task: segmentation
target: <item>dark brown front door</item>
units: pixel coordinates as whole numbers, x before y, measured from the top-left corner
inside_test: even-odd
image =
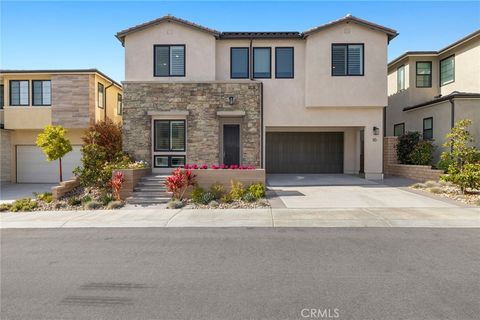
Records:
[[[224,124],[223,127],[223,163],[227,165],[240,165],[240,124]]]
[[[342,132],[267,132],[266,137],[266,169],[268,173],[343,173],[343,160],[344,146],[343,141],[344,137]]]

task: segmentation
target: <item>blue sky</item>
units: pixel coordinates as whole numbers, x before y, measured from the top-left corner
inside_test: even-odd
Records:
[[[397,30],[401,34],[389,45],[389,61],[407,50],[437,50],[473,31],[480,28],[480,2],[439,1],[377,2],[358,1],[314,2],[261,2],[255,1],[233,2],[219,2],[149,1],[145,2],[113,1],[99,2],[75,1],[33,2],[0,0],[0,46],[0,68],[9,69],[97,68],[119,81],[123,81],[124,75],[123,61],[124,57],[123,47],[114,36],[116,32],[132,26],[164,15],[168,13],[222,31],[303,31],[310,28],[342,17],[348,13]]]

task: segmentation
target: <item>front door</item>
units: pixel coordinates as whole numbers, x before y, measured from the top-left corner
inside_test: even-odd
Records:
[[[227,165],[240,165],[240,124],[223,124],[223,163]]]

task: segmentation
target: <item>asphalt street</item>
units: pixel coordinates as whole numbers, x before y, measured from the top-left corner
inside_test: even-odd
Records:
[[[480,229],[374,228],[110,228],[83,228],[79,229],[1,229],[1,319],[310,319],[458,319],[480,319]]]

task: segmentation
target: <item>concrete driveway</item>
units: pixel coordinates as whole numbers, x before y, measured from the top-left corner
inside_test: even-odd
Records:
[[[407,187],[414,181],[393,177],[389,177],[383,181],[369,181],[355,175],[331,174],[307,174],[303,175],[287,174],[275,174],[267,176],[267,182],[269,190],[273,191],[271,201],[273,207],[310,209],[317,208],[435,208],[458,207],[462,204],[415,191]]]
[[[0,186],[0,203],[10,203],[17,199],[28,197],[33,197],[33,192],[40,193],[47,192],[51,192],[51,188],[57,184],[20,184],[2,183]]]

